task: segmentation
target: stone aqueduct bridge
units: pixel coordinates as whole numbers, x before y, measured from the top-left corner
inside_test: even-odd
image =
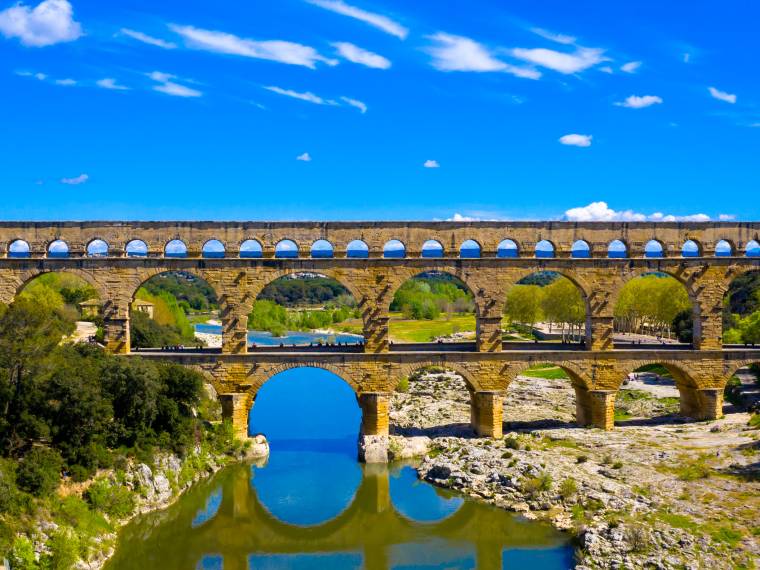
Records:
[[[611,429],[615,395],[627,373],[647,363],[661,363],[671,370],[681,393],[681,413],[693,418],[710,419],[721,415],[723,388],[735,369],[760,360],[760,352],[722,347],[722,301],[731,281],[744,272],[760,269],[760,259],[743,255],[747,244],[760,238],[760,223],[393,222],[258,222],[110,222],[16,223],[0,223],[0,302],[10,302],[29,280],[48,271],[65,271],[77,274],[95,287],[102,301],[107,348],[116,353],[130,353],[129,308],[137,289],[150,277],[169,270],[183,270],[207,280],[219,297],[223,349],[215,354],[152,354],[156,358],[172,358],[204,370],[212,379],[238,434],[247,434],[248,414],[260,386],[276,373],[295,366],[315,366],[333,371],[354,388],[363,411],[363,429],[366,434],[388,433],[388,399],[399,378],[422,366],[441,365],[463,375],[472,394],[472,424],[480,435],[501,436],[503,396],[517,373],[534,364],[552,363],[562,367],[571,376],[576,392],[578,423]],[[263,286],[279,277],[309,270],[333,277],[349,289],[359,303],[363,316],[365,344],[363,353],[329,351],[302,353],[272,351],[247,353],[247,315]],[[388,344],[388,310],[395,291],[405,280],[425,271],[445,271],[461,279],[475,295],[477,336],[476,351],[412,351]],[[585,351],[507,350],[501,340],[501,317],[507,289],[529,273],[549,270],[559,272],[574,282],[585,299],[587,315]],[[616,348],[613,343],[613,308],[624,283],[652,270],[670,274],[684,285],[693,304],[694,347],[687,350],[637,350]],[[240,244],[252,238],[262,246],[261,259],[240,258]],[[202,257],[203,244],[213,239],[223,242],[226,256],[212,259]],[[404,258],[383,258],[383,245],[394,238],[406,245]],[[333,245],[332,258],[311,258],[311,244],[324,239]],[[188,246],[186,258],[166,257],[165,244],[178,238]],[[297,258],[276,258],[276,244],[291,239],[298,247]],[[444,247],[443,258],[422,258],[422,244],[435,239]],[[357,259],[346,255],[348,243],[362,239],[368,247],[368,258]],[[148,244],[146,257],[128,257],[125,244],[137,238]],[[460,244],[473,239],[480,245],[479,258],[459,258]],[[29,258],[15,258],[8,254],[10,243],[20,239],[29,244]],[[518,257],[499,258],[498,243],[507,238],[517,244]],[[109,244],[106,256],[89,257],[86,246],[97,238]],[[619,239],[626,245],[626,258],[608,258],[608,243]],[[553,258],[536,258],[535,245],[545,239],[555,247]],[[590,258],[572,258],[571,248],[578,239],[589,244]],[[56,240],[67,242],[68,257],[51,257],[48,246]],[[645,244],[656,239],[663,247],[662,258],[646,258]],[[697,257],[682,257],[681,250],[687,239],[698,244]],[[723,239],[732,247],[730,255],[716,256],[716,244]]]

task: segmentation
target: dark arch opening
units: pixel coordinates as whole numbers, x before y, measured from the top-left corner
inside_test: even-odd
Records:
[[[644,253],[646,258],[660,258],[664,257],[664,246],[660,241],[652,239],[645,244],[645,249]]]
[[[585,342],[588,330],[588,307],[582,291],[572,280],[554,271],[539,271],[524,277],[508,289],[504,309],[505,320],[503,327],[505,343],[514,343],[514,347],[521,343],[547,343],[577,345]]]
[[[216,292],[203,278],[185,271],[166,271],[150,277],[135,292],[130,307],[130,333],[132,349],[170,349],[174,350],[207,347],[216,348],[221,346],[221,324],[219,320],[218,300]]]
[[[428,240],[423,243],[421,251],[421,257],[426,258],[442,258],[444,255],[444,250],[442,244],[436,240]]]
[[[263,250],[260,242],[254,239],[247,239],[241,243],[239,250],[239,258],[259,258],[263,257]]]
[[[275,247],[275,258],[284,258],[286,259],[297,258],[299,254],[298,245],[292,240],[288,239],[284,239],[277,243]]]
[[[459,254],[461,258],[481,258],[481,248],[480,244],[476,240],[468,239],[462,243]]]
[[[383,250],[383,256],[386,258],[404,258],[406,255],[406,249],[404,243],[397,239],[392,239],[385,244]]]
[[[694,393],[695,383],[679,368],[668,363],[654,362],[638,367],[624,378],[622,385],[615,398],[614,418],[616,425],[643,425],[673,422],[678,415],[689,409]]]
[[[685,344],[690,346],[694,341],[695,331],[693,314],[694,306],[685,285],[671,275],[660,272],[652,272],[637,277],[627,282],[620,290],[613,312],[614,317],[613,328],[615,345],[630,348]]]
[[[128,242],[125,247],[125,250],[127,257],[146,257],[148,254],[148,248],[147,244],[143,240],[135,239]]]
[[[729,241],[725,240],[721,240],[717,242],[715,249],[715,253],[716,257],[730,257],[734,255],[734,250],[733,246]]]
[[[502,258],[515,258],[519,257],[519,251],[516,242],[510,239],[504,239],[498,244],[497,249],[497,257]]]
[[[554,244],[547,240],[541,240],[536,244],[535,253],[535,258],[551,258],[555,257],[555,252],[556,250]]]
[[[438,342],[442,343],[461,342],[472,343],[475,339],[477,312],[474,296],[467,285],[455,276],[445,272],[432,271],[421,273],[405,281],[395,292],[389,307],[389,332],[390,340],[393,344]]]
[[[334,247],[329,241],[322,239],[316,241],[312,244],[311,251],[311,258],[332,258],[334,255]]]
[[[349,258],[358,258],[363,259],[368,258],[369,254],[369,248],[365,241],[359,240],[353,240],[349,242],[346,248],[346,256]]]
[[[164,253],[165,257],[170,258],[183,258],[187,257],[187,247],[184,241],[177,239],[173,239],[168,242],[165,247]]]
[[[760,270],[751,270],[736,276],[731,282],[724,298],[723,307],[723,333],[722,337],[724,345],[760,346]]]
[[[336,280],[323,274],[311,272],[297,272],[276,279],[265,286],[256,298],[248,319],[248,339],[254,349],[260,347],[291,349],[297,346],[317,350],[331,348],[358,350],[363,343],[363,326],[362,315],[356,299],[346,287]]]
[[[760,257],[760,243],[756,240],[751,240],[747,245],[745,249],[745,253],[747,257]]]
[[[585,240],[578,240],[573,243],[571,250],[571,257],[576,258],[583,259],[591,257],[591,253],[590,246]]]
[[[355,392],[345,380],[333,372],[320,368],[304,366],[282,371],[269,378],[256,393],[254,404],[249,415],[249,434],[263,433],[269,441],[271,453],[266,469],[257,470],[254,477],[257,496],[264,507],[277,519],[290,524],[302,526],[313,526],[336,518],[350,506],[362,481],[362,468],[356,461],[356,444],[360,430],[361,412]]]
[[[622,240],[616,239],[609,243],[608,248],[608,258],[626,258],[628,254],[626,244]]]
[[[689,258],[694,257],[701,257],[701,249],[699,245],[695,240],[689,239],[683,244],[681,252],[683,257]]]

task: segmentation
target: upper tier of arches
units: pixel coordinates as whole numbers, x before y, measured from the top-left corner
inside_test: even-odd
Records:
[[[419,242],[395,237],[378,243],[360,237],[339,244],[322,236],[309,241],[285,238],[274,241],[258,237],[249,237],[237,243],[214,237],[196,243],[176,237],[158,243],[137,237],[118,243],[110,243],[98,235],[81,244],[72,244],[61,237],[40,243],[18,237],[5,244],[4,255],[8,258],[48,257],[53,258],[86,257],[245,258],[314,258],[450,258],[474,259],[481,258],[571,258],[576,259],[599,258],[676,258],[739,257],[760,258],[760,238],[738,243],[724,238],[707,245],[691,237],[680,244],[670,244],[654,237],[642,243],[631,244],[622,236],[605,243],[596,243],[582,238],[563,245],[549,239],[541,239],[534,242],[521,242],[507,236],[488,247],[472,237],[459,242],[432,237]]]

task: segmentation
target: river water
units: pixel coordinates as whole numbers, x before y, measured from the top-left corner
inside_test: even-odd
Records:
[[[355,344],[361,342],[363,337],[358,335],[343,333],[332,334],[297,331],[288,331],[284,337],[273,337],[271,333],[264,331],[248,331],[247,339],[249,344],[253,343],[259,346],[278,346],[307,345],[320,342],[324,344],[328,342],[335,342]],[[195,324],[195,330],[200,333],[215,334],[221,335],[223,328],[219,325],[211,325],[203,323]]]
[[[209,480],[196,485],[168,509],[137,518],[121,531],[116,554],[106,566],[107,570],[195,569],[199,570],[278,569],[312,570],[355,569],[476,569],[528,568],[535,570],[565,569],[572,566],[572,551],[566,537],[544,524],[523,520],[512,514],[419,481],[411,465],[365,466],[356,461],[356,442],[359,413],[353,393],[344,383],[323,370],[295,369],[278,375],[260,390],[251,418],[253,431],[268,433],[271,449],[270,459],[262,464],[240,464],[224,469]],[[288,398],[289,414],[282,414],[283,398]]]

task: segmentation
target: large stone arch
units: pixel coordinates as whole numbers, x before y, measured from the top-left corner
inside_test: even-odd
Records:
[[[318,360],[299,360],[295,361],[275,364],[266,364],[258,365],[250,376],[249,379],[250,386],[248,392],[253,402],[262,386],[279,374],[289,370],[301,368],[315,368],[325,370],[332,373],[348,385],[358,396],[362,391],[362,385],[361,381],[357,381],[349,371],[344,367],[329,362],[325,362]]]
[[[463,378],[470,392],[481,391],[485,389],[475,373],[467,369],[465,365],[450,362],[430,359],[423,361],[405,363],[400,366],[400,376],[410,376],[417,371],[428,368],[440,368],[454,372]]]
[[[568,375],[573,386],[577,388],[581,388],[585,390],[593,390],[595,387],[593,381],[587,377],[586,372],[574,362],[544,358],[539,354],[537,354],[535,360],[516,362],[512,362],[505,365],[500,374],[504,378],[505,386],[505,390],[508,390],[513,381],[526,370],[535,366],[550,365],[560,368]]]
[[[64,267],[60,268],[32,269],[23,270],[16,275],[15,284],[15,289],[12,294],[12,300],[16,298],[21,291],[33,280],[45,274],[54,273],[68,273],[77,276],[92,286],[96,291],[100,300],[105,301],[108,299],[108,293],[105,285],[97,279],[95,272],[85,269],[73,267]]]

